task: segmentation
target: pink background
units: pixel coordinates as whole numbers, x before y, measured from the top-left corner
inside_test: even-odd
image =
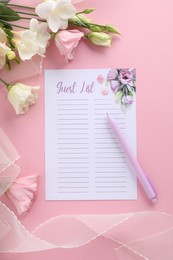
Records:
[[[151,206],[139,184],[138,187],[138,201],[53,201],[45,202],[44,166],[44,107],[43,74],[21,81],[30,85],[40,85],[39,99],[37,104],[31,108],[25,116],[16,116],[14,111],[6,99],[6,91],[5,87],[0,87],[0,103],[1,107],[0,118],[0,125],[9,137],[21,156],[19,163],[22,169],[23,175],[27,174],[38,173],[40,177],[38,197],[28,215],[20,219],[23,224],[30,231],[44,221],[56,215],[71,214],[101,214],[120,213],[145,210],[157,210],[173,214],[173,199],[172,144],[173,122],[172,116],[173,106],[172,98],[173,94],[173,35],[173,18],[172,14],[173,6],[173,0],[140,0],[91,0],[78,4],[78,10],[94,6],[96,10],[91,16],[95,21],[103,24],[110,23],[115,25],[122,33],[122,37],[115,37],[111,48],[96,47],[83,40],[76,50],[75,59],[66,65],[64,60],[58,53],[57,49],[53,46],[48,50],[46,59],[44,61],[44,68],[61,69],[74,69],[80,68],[135,67],[137,72],[137,153],[140,164],[150,177],[158,193],[158,203]],[[112,244],[103,238],[99,238],[93,243],[79,249],[57,250],[25,254],[1,254],[0,260],[43,259],[75,259],[108,259],[115,259]],[[24,4],[31,4],[30,0],[25,0]],[[19,71],[22,75],[22,65]],[[31,2],[36,4],[39,0]],[[22,2],[18,0],[13,2]]]

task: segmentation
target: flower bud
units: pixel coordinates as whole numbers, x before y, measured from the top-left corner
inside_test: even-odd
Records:
[[[16,55],[15,52],[10,50],[9,52],[8,50],[7,56],[9,60],[11,60],[15,59]]]
[[[83,20],[78,17],[80,15],[76,15],[74,16],[68,20],[69,23],[74,25],[81,26],[81,27],[86,25],[83,23],[85,22],[81,21]]]
[[[80,20],[81,21],[85,23],[91,23],[91,19],[90,19],[84,15],[82,14],[78,14],[77,16]]]
[[[105,28],[108,32],[119,34],[121,34],[117,29],[117,28],[112,25],[106,25]]]
[[[97,25],[93,24],[88,24],[87,26],[89,27],[87,28],[94,32],[102,32],[103,30],[102,26]]]
[[[83,13],[88,14],[89,14],[95,10],[95,8],[87,8],[89,9],[85,9],[83,12]]]
[[[112,37],[108,34],[101,32],[92,32],[86,35],[90,40],[93,44],[100,46],[110,47],[111,45]]]
[[[78,22],[76,23],[80,23],[80,20],[77,15],[74,15],[73,17],[69,19],[70,22],[74,23]]]

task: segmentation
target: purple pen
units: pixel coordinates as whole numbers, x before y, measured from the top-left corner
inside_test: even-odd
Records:
[[[149,179],[144,173],[132,152],[131,152],[130,148],[125,140],[124,136],[123,136],[118,127],[116,123],[112,118],[112,117],[107,114],[107,116],[108,122],[115,135],[118,139],[123,149],[128,162],[133,172],[137,177],[143,188],[148,197],[152,202],[152,203],[156,203],[157,201],[157,195],[155,190]]]

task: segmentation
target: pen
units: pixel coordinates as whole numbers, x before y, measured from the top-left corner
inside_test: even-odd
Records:
[[[118,139],[122,148],[123,148],[125,155],[129,164],[130,165],[133,172],[137,177],[145,192],[148,197],[152,202],[152,203],[156,203],[157,201],[157,195],[154,188],[149,179],[144,173],[132,152],[131,152],[130,148],[125,140],[124,136],[123,136],[118,127],[115,121],[112,117],[107,114],[107,117],[108,123],[110,126],[113,132]]]

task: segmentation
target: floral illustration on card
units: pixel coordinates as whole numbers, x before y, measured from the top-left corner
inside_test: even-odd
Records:
[[[111,89],[115,95],[116,101],[121,102],[121,105],[126,107],[130,105],[134,102],[134,98],[136,90],[136,76],[135,69],[130,69],[126,68],[122,69],[110,69],[107,75],[107,81],[109,84]]]
[[[100,85],[101,89],[101,94],[104,95],[108,95],[110,91],[115,95],[115,98],[117,102],[121,102],[121,106],[123,107],[127,107],[133,103],[134,101],[135,94],[136,90],[136,74],[135,69],[124,68],[122,69],[110,69],[107,74],[106,76],[101,74],[99,74],[96,80],[99,85]]]
[[[107,84],[105,84],[106,80],[106,79],[102,74],[99,74],[97,78],[97,83],[102,86],[101,93],[101,94],[105,96],[109,94],[109,90],[107,86]]]

